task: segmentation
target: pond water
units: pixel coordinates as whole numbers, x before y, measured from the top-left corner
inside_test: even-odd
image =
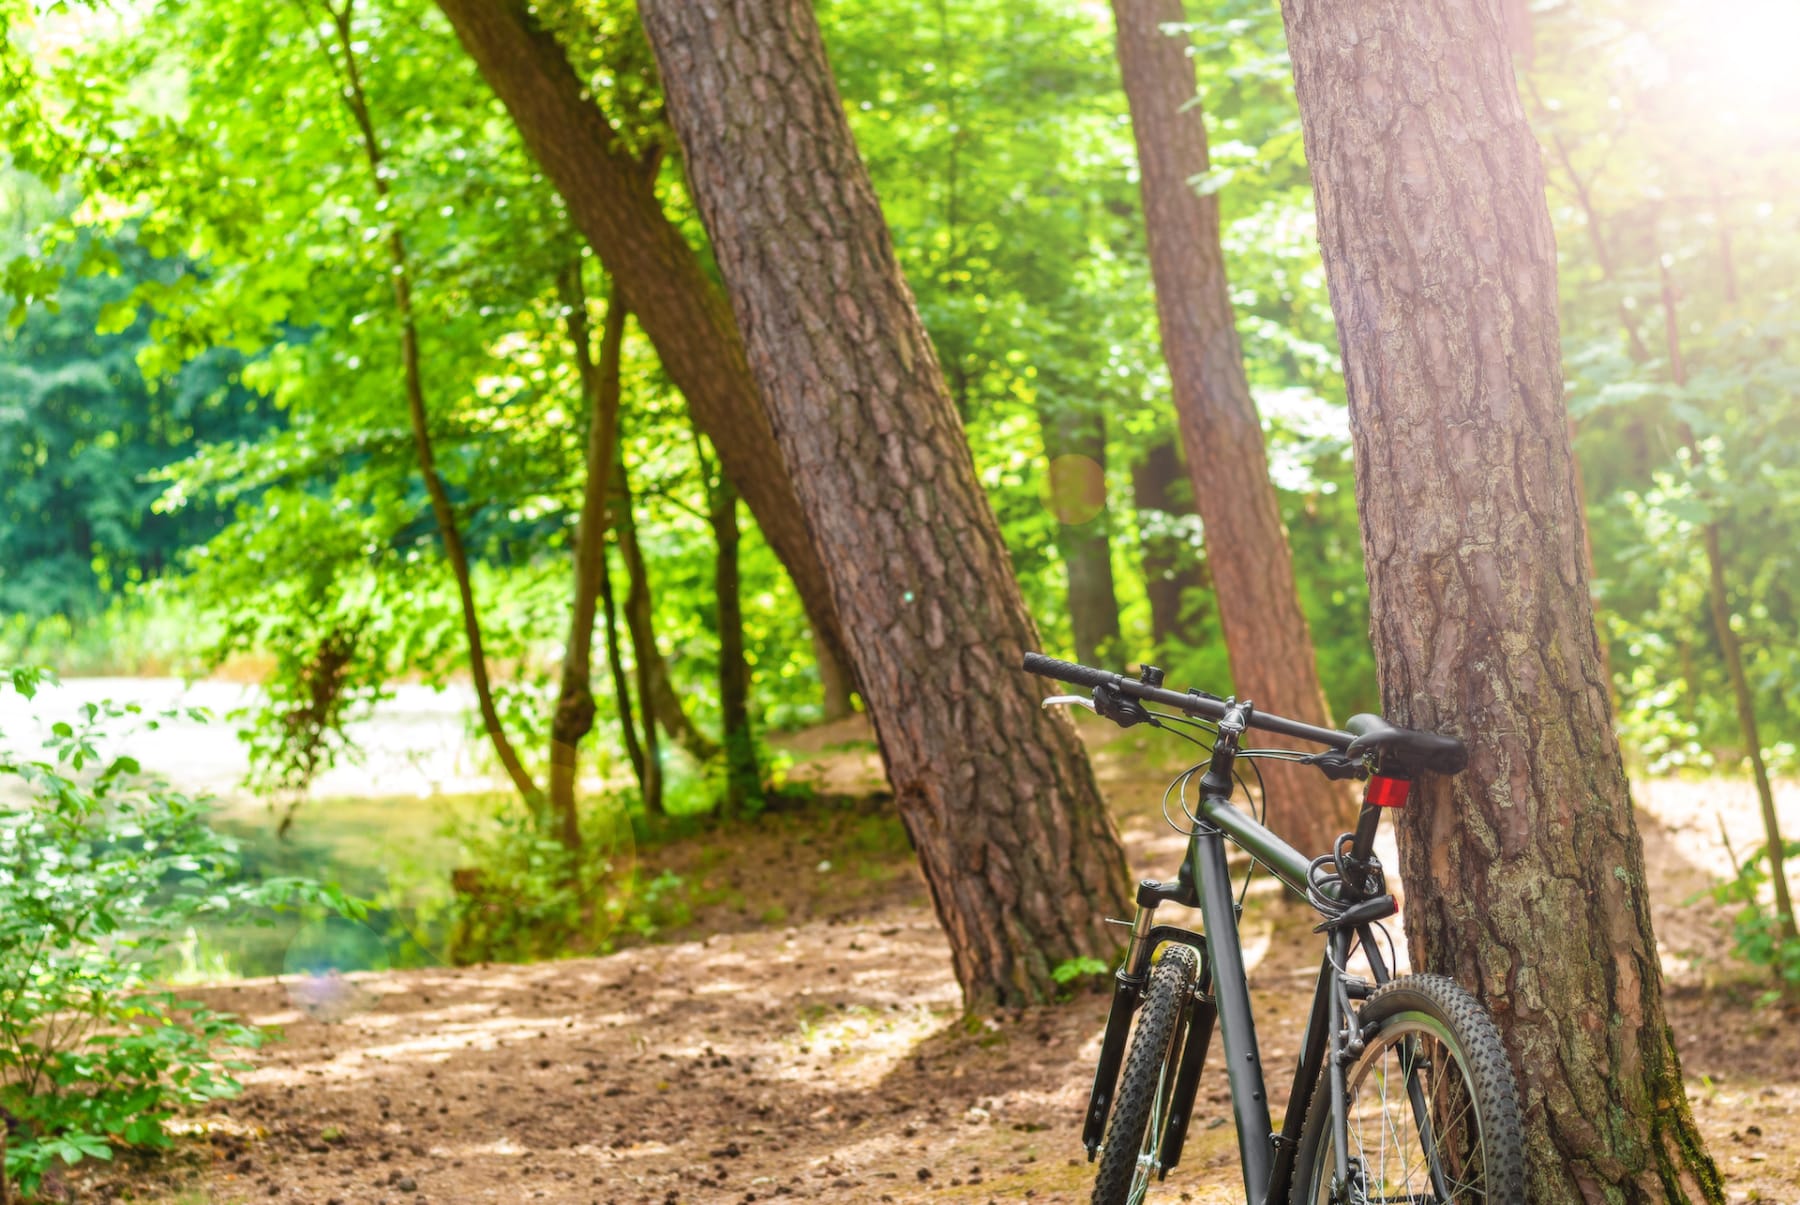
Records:
[[[447,945],[442,914],[450,896],[449,879],[462,851],[453,830],[474,822],[498,800],[499,783],[478,756],[479,745],[469,740],[465,719],[471,700],[467,690],[403,686],[349,731],[361,752],[356,761],[327,770],[296,806],[287,836],[277,835],[282,813],[242,788],[249,764],[232,715],[258,703],[258,689],[233,683],[148,679],[70,679],[27,702],[9,689],[0,693],[0,732],[9,748],[29,757],[59,719],[77,723],[84,703],[136,704],[143,714],[108,723],[100,751],[107,756],[131,755],[150,773],[188,794],[213,798],[216,828],[240,843],[246,876],[295,875],[340,883],[349,893],[378,902],[364,923],[337,917],[287,915],[216,920],[189,933],[168,955],[167,971],[178,982],[276,975],[315,975],[440,963]],[[211,720],[168,714],[192,708],[205,709]]]

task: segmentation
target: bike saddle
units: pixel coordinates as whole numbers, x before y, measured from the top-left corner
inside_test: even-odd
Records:
[[[1365,713],[1351,716],[1344,728],[1356,738],[1344,751],[1352,756],[1375,752],[1385,770],[1409,772],[1425,771],[1449,775],[1460,772],[1467,765],[1467,749],[1461,741],[1450,736],[1398,727],[1379,716]]]

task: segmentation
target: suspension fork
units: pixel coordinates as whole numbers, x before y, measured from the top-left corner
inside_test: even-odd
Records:
[[[1137,910],[1131,925],[1131,937],[1127,952],[1114,977],[1114,991],[1083,1127],[1083,1143],[1091,1163],[1100,1149],[1125,1053],[1133,1015],[1141,1003],[1150,976],[1152,954],[1164,942],[1174,942],[1195,948],[1201,956],[1197,992],[1204,994],[1209,989],[1211,977],[1204,936],[1185,929],[1154,923],[1156,908],[1165,901],[1192,907],[1198,903],[1185,867],[1178,881],[1142,880],[1137,891]],[[1188,1057],[1184,1054],[1181,1074],[1187,1075]],[[1204,1041],[1196,1056],[1204,1059]],[[1192,1073],[1196,1080],[1200,1071],[1197,1062]],[[1191,1105],[1193,1094],[1191,1089],[1186,1097]],[[1184,1134],[1186,1123],[1184,1118],[1180,1127]],[[1210,1021],[1205,1032],[1210,1036]]]

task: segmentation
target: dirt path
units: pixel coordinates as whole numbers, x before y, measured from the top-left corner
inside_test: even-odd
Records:
[[[1091,1169],[1080,1157],[1077,1128],[1105,1001],[1089,992],[1062,1007],[964,1025],[941,933],[922,909],[897,907],[855,922],[816,921],[784,930],[743,933],[563,963],[357,977],[310,997],[269,981],[207,991],[211,1002],[284,1027],[288,1038],[259,1057],[244,1098],[219,1109],[200,1157],[203,1201],[390,1202],[748,1202],[785,1198],[827,1201],[1086,1201]],[[1690,990],[1671,999],[1701,1123],[1738,1200],[1800,1201],[1796,1164],[1800,1035]],[[1300,961],[1291,923],[1275,938],[1253,921],[1250,945],[1266,952],[1253,972],[1269,1065],[1293,1056],[1312,968]],[[1161,1199],[1233,1202],[1234,1141],[1221,1077],[1206,1081],[1192,1147]]]
[[[774,816],[639,853],[644,870],[671,869],[687,887],[683,940],[557,963],[348,976],[336,981],[253,981],[195,993],[286,1033],[254,1058],[245,1095],[206,1116],[180,1159],[134,1175],[83,1167],[65,1187],[73,1200],[134,1198],[192,1205],[271,1200],[346,1205],[500,1201],[661,1205],[788,1200],[848,1202],[1085,1202],[1093,1173],[1078,1144],[1079,1123],[1106,1001],[1089,987],[1061,1007],[965,1022],[942,938],[896,825],[879,802],[843,805],[828,816]],[[1760,984],[1719,959],[1726,921],[1709,899],[1692,899],[1709,878],[1693,856],[1700,821],[1665,826],[1646,816],[1645,834],[1671,986],[1670,1005],[1699,1121],[1728,1178],[1729,1200],[1800,1204],[1800,1018],[1751,1005]],[[1255,892],[1244,925],[1267,1065],[1280,1069],[1293,1057],[1314,972],[1304,918],[1272,908]],[[1235,1139],[1222,1075],[1208,1073],[1184,1164],[1151,1200],[1234,1203]],[[1135,867],[1168,874],[1182,843],[1161,824],[1136,750],[1117,742],[1096,757],[1112,798],[1127,801],[1120,821]],[[869,787],[867,750],[826,737],[825,786],[852,791]],[[1287,1092],[1282,1071],[1269,1084],[1278,1115]]]

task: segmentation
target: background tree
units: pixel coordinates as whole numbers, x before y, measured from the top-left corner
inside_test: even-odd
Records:
[[[552,31],[518,1],[445,0],[440,6],[496,94],[505,102],[526,145],[562,195],[572,217],[628,299],[673,381],[685,396],[699,426],[715,440],[734,483],[789,571],[830,656],[841,657],[839,626],[830,614],[824,580],[743,354],[743,342],[724,299],[679,231],[666,217],[654,192],[654,141],[635,154],[576,73]],[[628,13],[621,34],[628,44],[636,38]],[[631,63],[613,67],[628,77]]]
[[[1545,147],[1554,219],[1573,234],[1562,243],[1565,353],[1589,507],[1597,590],[1626,742],[1648,771],[1747,767],[1760,795],[1762,842],[1738,848],[1739,948],[1800,982],[1800,950],[1783,881],[1791,844],[1782,836],[1770,777],[1788,770],[1797,715],[1790,675],[1797,599],[1781,582],[1794,580],[1800,491],[1791,442],[1776,434],[1794,423],[1792,288],[1796,266],[1790,241],[1766,219],[1800,160],[1800,141],[1776,116],[1800,100],[1800,84],[1766,38],[1741,38],[1678,3],[1631,6],[1600,3],[1540,14],[1541,43],[1527,80],[1533,124]]]
[[[894,259],[887,230],[846,122],[810,4],[742,0],[712,10],[679,3],[649,3],[642,9],[698,201],[748,343],[750,358],[821,553],[902,815],[915,842],[969,1007],[1047,999],[1055,992],[1051,971],[1061,960],[1112,948],[1102,917],[1124,906],[1124,855],[1069,723],[1036,707],[1035,687],[1012,667],[1036,641],[940,369]]]
[[[1114,0],[1120,68],[1131,105],[1161,332],[1197,507],[1205,524],[1209,570],[1236,691],[1270,711],[1324,726],[1330,723],[1305,616],[1300,608],[1289,549],[1269,473],[1261,426],[1250,394],[1226,278],[1217,199],[1194,184],[1210,171],[1206,133],[1188,53],[1181,0]],[[1325,849],[1354,822],[1350,794],[1304,767],[1272,764],[1263,770],[1272,825],[1303,849]]]
[[[1323,251],[1345,355],[1375,642],[1386,714],[1406,724],[1460,734],[1471,747],[1468,772],[1417,792],[1399,827],[1415,965],[1457,976],[1487,1000],[1499,1019],[1526,1098],[1533,1199],[1722,1200],[1720,1181],[1691,1118],[1663,1005],[1641,850],[1611,716],[1592,617],[1562,391],[1553,240],[1536,149],[1520,103],[1498,11],[1443,3],[1365,0],[1328,6],[1284,4],[1310,161],[1316,177]]]

